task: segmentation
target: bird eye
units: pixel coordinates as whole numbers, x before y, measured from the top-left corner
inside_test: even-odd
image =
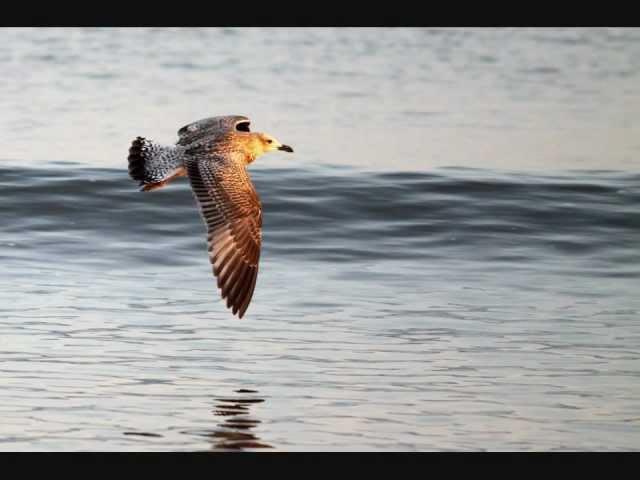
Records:
[[[266,143],[271,144],[272,142],[272,140],[270,139],[266,141],[268,142]]]

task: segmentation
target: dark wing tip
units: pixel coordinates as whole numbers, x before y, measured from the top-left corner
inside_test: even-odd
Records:
[[[233,272],[230,276],[220,281],[222,276],[217,276],[219,287],[222,293],[222,297],[226,302],[227,308],[231,309],[233,315],[238,315],[239,319],[243,317],[251,301],[257,278],[257,266],[250,265],[240,260],[239,265],[234,265]]]

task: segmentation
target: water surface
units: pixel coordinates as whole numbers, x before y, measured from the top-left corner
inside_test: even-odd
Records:
[[[0,343],[3,421],[0,448],[48,450],[153,450],[268,449],[285,450],[634,449],[638,448],[639,337],[637,284],[640,277],[640,176],[613,172],[538,175],[445,168],[431,173],[373,173],[344,167],[305,169],[252,168],[264,205],[264,248],[255,296],[244,320],[233,318],[219,299],[207,260],[204,229],[188,186],[183,180],[155,193],[141,194],[122,170],[61,165],[56,167],[0,169],[0,193],[4,225],[0,245],[3,274],[0,278]]]

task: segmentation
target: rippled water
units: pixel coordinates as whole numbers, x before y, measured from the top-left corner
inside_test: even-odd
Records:
[[[640,176],[613,171],[540,176],[448,168],[429,173],[374,173],[353,169],[252,169],[264,206],[264,252],[254,300],[244,320],[233,319],[219,299],[207,260],[204,229],[185,181],[151,194],[139,193],[124,171],[62,165],[48,169],[0,169],[4,225],[0,253],[4,271],[1,283],[2,449],[167,449],[184,450],[261,448],[284,449],[626,449],[638,447],[639,326],[637,286],[640,275]]]
[[[0,132],[5,140],[0,162],[0,415],[0,449],[5,450],[581,450],[640,449],[640,251],[640,114],[640,46],[639,29],[193,29],[0,29]],[[139,134],[171,144],[179,127],[198,118],[229,113],[250,115],[255,130],[265,130],[295,148],[295,155],[266,155],[250,167],[264,206],[263,250],[256,291],[245,318],[235,319],[220,301],[206,253],[204,226],[184,178],[157,192],[141,193],[127,175],[126,156],[130,140]]]

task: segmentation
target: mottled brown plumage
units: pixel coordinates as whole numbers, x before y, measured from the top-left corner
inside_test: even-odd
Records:
[[[277,149],[292,152],[293,150],[267,134],[250,132],[249,128],[250,120],[243,116],[224,116],[204,119],[182,127],[178,132],[179,139],[175,147],[160,146],[141,137],[133,141],[129,154],[129,172],[132,178],[139,181],[144,191],[154,190],[162,187],[180,175],[188,177],[206,227],[209,258],[218,287],[232,312],[242,318],[248,308],[255,288],[260,256],[262,232],[262,212],[260,199],[245,168],[260,155]]]

